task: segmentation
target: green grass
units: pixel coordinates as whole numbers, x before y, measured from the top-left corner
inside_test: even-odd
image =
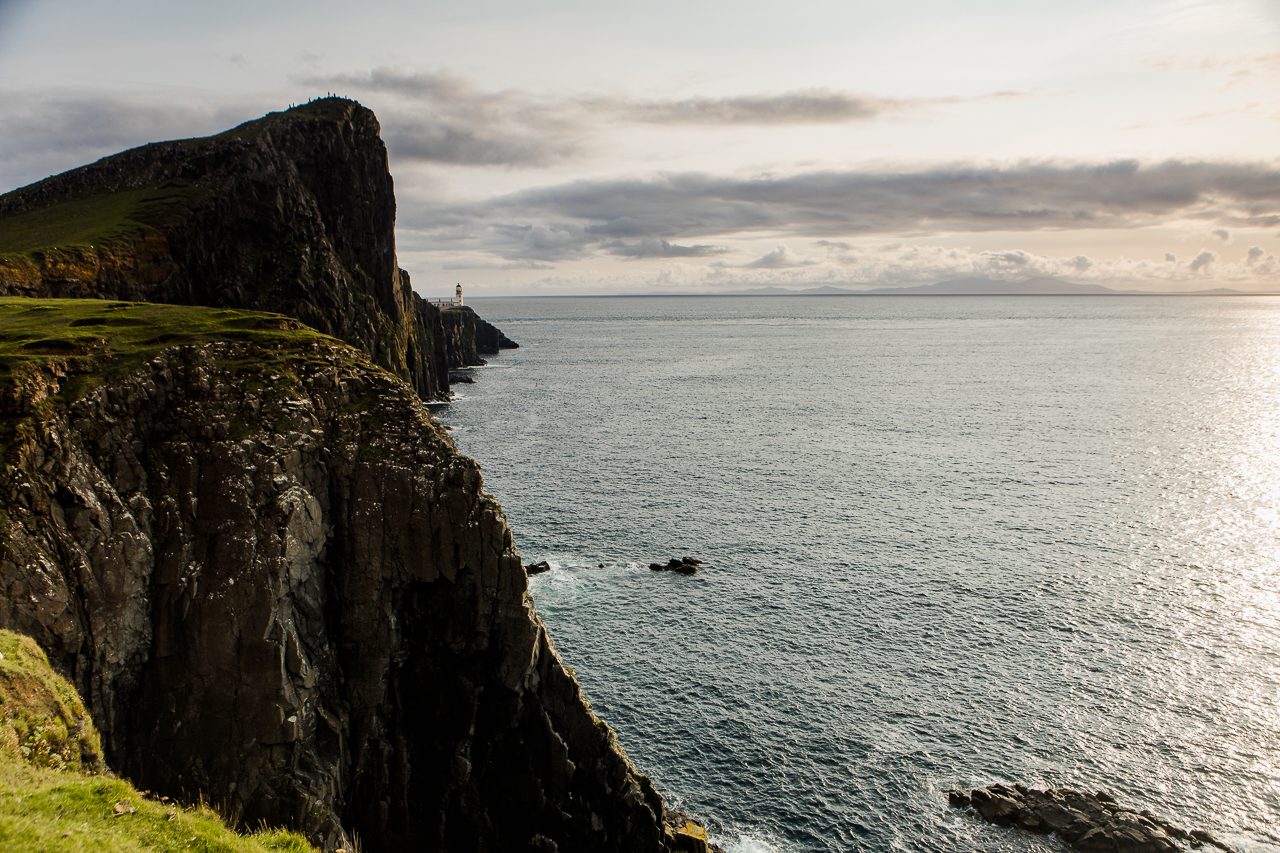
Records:
[[[106,245],[137,236],[163,223],[182,216],[201,192],[195,187],[171,182],[162,186],[94,195],[73,200],[57,202],[41,208],[0,219],[0,254],[21,254],[56,248]]]
[[[268,365],[271,353],[313,341],[333,340],[286,316],[259,311],[97,300],[45,299],[0,296],[0,382],[11,381],[32,369],[56,360],[72,371],[102,379],[135,367],[169,346],[221,340],[253,341],[264,345],[263,358],[255,363]],[[289,365],[288,352],[280,352],[279,367]]]
[[[71,685],[52,671],[44,654],[31,638],[0,629],[0,751],[11,756],[15,754],[34,767],[58,770],[101,769],[102,755],[100,741],[82,701]]]
[[[209,853],[314,853],[314,849],[298,834],[273,829],[242,836],[226,826],[217,813],[205,806],[184,807],[162,798],[148,798],[124,780],[96,772],[102,768],[98,736],[80,699],[69,683],[55,673],[33,639],[0,629],[0,849],[10,853],[123,853],[137,851],[205,851]]]
[[[309,345],[318,342],[341,343],[283,315],[247,310],[93,300],[39,299],[0,296],[0,405],[0,459],[5,458],[14,440],[31,433],[32,422],[142,364],[169,347],[218,341],[238,341],[256,344],[252,349],[222,358],[218,366],[241,378],[248,390],[272,385],[283,389],[298,383],[298,367],[325,356]],[[42,372],[60,375],[55,396],[39,400]]]

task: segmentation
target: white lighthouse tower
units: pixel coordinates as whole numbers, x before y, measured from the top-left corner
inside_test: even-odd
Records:
[[[463,303],[462,287],[460,283],[457,283],[455,290],[455,304],[461,306]]]

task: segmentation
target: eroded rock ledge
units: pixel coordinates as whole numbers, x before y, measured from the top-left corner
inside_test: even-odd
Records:
[[[17,396],[35,394],[58,405],[11,400],[25,420],[6,446],[0,491],[0,624],[32,635],[83,694],[101,728],[109,763],[142,787],[176,796],[205,796],[238,824],[295,826],[328,850],[359,839],[364,851],[667,851],[680,843],[664,824],[665,806],[648,779],[636,771],[562,664],[527,595],[524,572],[500,507],[483,491],[480,471],[431,420],[417,395],[348,346],[310,338],[293,344],[207,343],[172,347],[111,382],[72,394],[60,369],[18,386]]]
[[[1205,831],[1185,830],[1146,811],[1136,811],[1122,807],[1110,796],[1101,792],[1092,794],[1068,789],[1037,790],[1021,785],[1008,786],[997,784],[968,791],[958,790],[948,792],[951,806],[964,808],[971,807],[984,819],[1000,825],[1015,826],[1042,834],[1055,834],[1076,849],[1084,851],[1109,851],[1113,853],[1171,853],[1208,846],[1227,851],[1231,850]]]

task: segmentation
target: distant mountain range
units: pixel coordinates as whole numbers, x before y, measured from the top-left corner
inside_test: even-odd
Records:
[[[1122,290],[1095,284],[1081,283],[1050,277],[1029,278],[1014,281],[977,277],[969,277],[940,281],[932,284],[898,287],[887,287],[857,290],[829,285],[796,290],[773,286],[740,291],[729,295],[846,295],[850,296],[869,295],[1143,295],[1169,295],[1175,292],[1158,292],[1142,290]],[[1175,295],[1249,295],[1248,292],[1225,288],[1217,288],[1190,292],[1180,291]]]

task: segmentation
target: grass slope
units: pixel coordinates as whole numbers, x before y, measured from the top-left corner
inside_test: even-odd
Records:
[[[214,811],[205,806],[183,807],[166,800],[147,798],[126,781],[103,774],[99,740],[83,704],[71,685],[53,671],[43,653],[31,638],[0,629],[0,849],[10,853],[133,853],[137,851],[204,851],[208,853],[316,853],[300,835],[273,829],[242,836],[228,828]]]
[[[141,235],[162,223],[182,216],[199,194],[199,190],[191,186],[172,182],[161,186],[94,195],[56,203],[24,213],[0,218],[0,254],[28,254],[40,250],[107,245]]]
[[[109,245],[129,240],[166,224],[183,219],[194,204],[211,191],[209,187],[178,181],[170,181],[161,185],[117,192],[106,192],[52,201],[36,209],[0,218],[0,255],[29,255],[39,251]],[[343,98],[325,97],[283,111],[271,113],[210,137],[200,137],[151,144],[161,150],[170,149],[178,151],[205,146],[218,140],[257,138],[276,122],[288,120],[337,122],[348,116],[356,104]]]
[[[106,379],[114,372],[134,368],[164,349],[174,345],[223,340],[253,341],[264,345],[265,353],[313,341],[333,340],[286,316],[262,311],[95,300],[0,297],[0,383],[53,360],[66,363],[72,371],[89,372]]]
[[[283,388],[297,381],[299,367],[313,359],[324,360],[311,345],[317,342],[341,343],[286,316],[259,311],[112,301],[0,297],[0,458],[4,457],[15,438],[30,431],[32,419],[48,413],[122,374],[138,368],[161,351],[173,346],[221,341],[249,342],[256,345],[237,361],[227,361],[223,366],[246,375],[247,388],[271,383]],[[58,377],[55,396],[43,398],[41,374]]]

